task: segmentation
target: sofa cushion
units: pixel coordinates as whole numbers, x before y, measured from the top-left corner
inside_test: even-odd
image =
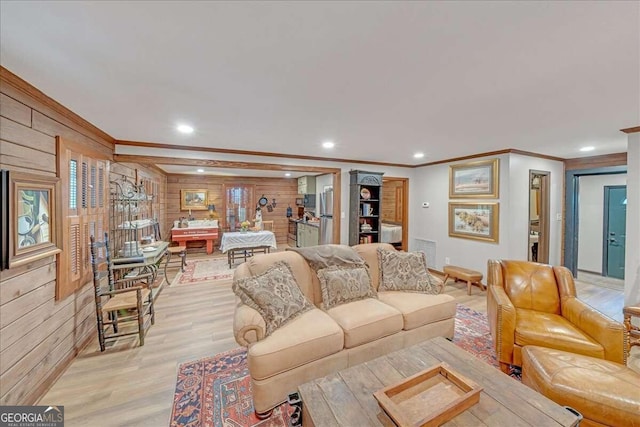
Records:
[[[427,267],[426,256],[423,252],[404,252],[392,251],[379,248],[378,251],[380,274],[381,279],[378,291],[398,291],[421,292],[431,294],[439,294],[442,290],[439,284],[431,282]]]
[[[296,283],[290,268],[286,262],[279,261],[262,274],[234,281],[233,290],[245,304],[257,310],[265,320],[266,327],[265,336],[269,335],[278,328],[299,315],[313,308],[313,306],[304,296]]]
[[[330,317],[335,320],[342,329],[344,333],[345,348],[352,348],[364,343],[367,343],[392,334],[401,331],[403,327],[403,318],[401,313],[396,309],[373,298],[367,298],[362,300],[350,302],[327,310]]]
[[[329,315],[320,309],[314,308],[297,317],[275,331],[266,339],[256,342],[249,347],[248,354],[248,365],[253,379],[262,380],[341,351],[344,344],[344,338],[343,331]]]
[[[378,294],[380,301],[393,307],[402,313],[404,326],[403,330],[411,330],[424,325],[456,317],[456,305],[455,298],[450,295],[444,294],[435,295],[429,294],[422,294],[392,291],[385,291]]]
[[[365,266],[353,267],[333,266],[317,270],[318,275],[320,282],[324,309],[329,309],[342,304],[366,298],[377,298],[377,294],[371,285],[371,278],[368,270]]]
[[[523,347],[527,345],[533,345],[545,347],[551,347],[558,350],[581,354],[602,359],[604,358],[604,350],[602,346],[563,317],[555,314],[525,309],[516,309],[515,344]]]

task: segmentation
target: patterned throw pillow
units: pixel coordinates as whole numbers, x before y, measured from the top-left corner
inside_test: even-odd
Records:
[[[265,321],[266,326],[265,337],[269,335],[280,327],[301,314],[313,308],[313,306],[302,293],[296,282],[290,267],[285,261],[279,261],[262,274],[234,281],[232,289],[242,302],[258,311]]]
[[[362,266],[354,267],[333,266],[321,269],[317,272],[321,287],[323,306],[325,310],[349,302],[359,300],[366,298],[377,298],[377,294],[371,284],[371,279],[368,268]]]
[[[442,289],[438,284],[431,280],[427,267],[426,256],[423,252],[403,252],[378,248],[377,250],[381,277],[378,291],[399,291],[420,292],[430,294],[439,294]]]

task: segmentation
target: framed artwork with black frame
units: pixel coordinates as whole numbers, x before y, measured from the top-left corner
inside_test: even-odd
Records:
[[[8,260],[9,250],[9,171],[2,169],[0,172],[0,271],[9,268]]]
[[[59,191],[59,178],[19,172],[11,172],[9,176],[9,197],[8,234],[9,242],[8,265],[10,269],[45,257],[54,255],[60,252],[57,241],[58,233],[58,208],[57,199]]]

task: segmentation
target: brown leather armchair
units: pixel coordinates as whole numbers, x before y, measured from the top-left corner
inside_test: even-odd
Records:
[[[574,281],[571,272],[566,268],[525,261],[489,260],[487,279],[488,284],[487,299],[487,311],[490,328],[498,360],[503,371],[508,373],[511,365],[522,366],[521,350],[526,345],[535,345],[589,356],[625,364],[627,353],[626,349],[627,333],[623,324],[615,321],[577,299]]]

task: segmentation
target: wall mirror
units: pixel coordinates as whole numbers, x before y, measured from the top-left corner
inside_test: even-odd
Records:
[[[548,263],[549,259],[549,184],[550,171],[542,171],[530,170],[529,177],[529,207],[528,252],[528,260],[543,263]]]

